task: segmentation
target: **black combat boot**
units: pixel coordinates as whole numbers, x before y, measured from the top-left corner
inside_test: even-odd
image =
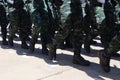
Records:
[[[4,40],[2,41],[2,45],[8,45],[8,41]]]
[[[29,48],[31,53],[33,53],[35,49],[35,44],[37,41],[37,37],[32,37],[32,39],[31,39]]]
[[[78,64],[84,66],[89,66],[90,64],[90,62],[84,59],[82,56],[78,55],[74,55],[73,57],[73,61],[72,61],[74,64]]]
[[[35,49],[35,44],[34,43],[30,43],[30,44],[29,48],[31,53],[33,53]]]
[[[2,43],[2,45],[8,45],[8,41],[6,39],[6,35],[3,35],[2,38],[3,38]]]
[[[31,53],[33,53],[35,49],[35,40],[32,38],[30,42],[30,47],[29,48]]]
[[[98,52],[98,54],[100,61],[100,65],[102,69],[106,72],[110,72],[110,55],[107,55],[104,50],[102,50]]]
[[[48,55],[49,52],[47,48],[42,48],[42,54]]]
[[[43,42],[42,40],[42,54],[47,55],[48,55],[49,51],[48,51],[46,42],[48,42],[44,40]]]
[[[84,48],[87,53],[90,53],[90,43],[88,38],[86,36],[84,39]]]
[[[25,49],[29,49],[29,46],[25,43],[23,44],[21,44],[21,48]]]
[[[65,44],[66,48],[73,48],[71,41],[70,34],[65,40]]]
[[[7,42],[6,37],[3,36],[2,45],[8,45],[8,40]]]
[[[25,40],[20,40],[22,41],[21,48],[25,49],[29,49],[29,47],[26,42]]]
[[[56,46],[52,44],[49,44],[47,45],[49,49],[49,54],[50,60],[56,60]]]
[[[8,38],[8,42],[9,46],[13,47],[14,46],[13,41],[13,37],[9,36]]]

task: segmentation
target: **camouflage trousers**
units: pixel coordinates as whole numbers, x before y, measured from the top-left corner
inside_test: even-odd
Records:
[[[19,32],[20,39],[26,41],[28,37],[30,32],[31,32],[31,24],[32,26],[30,19],[30,17],[24,9],[19,9],[21,10],[14,10],[14,11],[10,13],[10,22],[9,33],[9,37],[13,38],[16,32]]]
[[[83,31],[82,26],[79,26],[83,23],[78,21],[80,20],[75,20],[78,18],[74,18],[72,21],[74,22],[71,22],[71,13],[67,18],[65,22],[63,27],[60,27],[63,29],[59,31],[55,34],[53,41],[53,45],[57,45],[63,41],[66,37],[70,35],[71,42],[73,46],[74,50],[74,53],[78,55],[80,54],[81,48],[83,42],[82,37],[83,39],[83,32],[82,34]]]
[[[47,49],[47,45],[50,41],[51,43],[51,36],[55,35],[54,34],[54,33],[51,29],[51,27],[48,22],[48,16],[46,15],[46,11],[44,15],[40,15],[39,11],[36,9],[32,14],[32,20],[34,25],[32,31],[32,39],[30,45],[31,45],[31,49],[33,49],[35,45],[36,41],[37,43],[37,38],[39,37],[39,33],[40,34],[42,45],[42,49]]]
[[[120,49],[120,32],[118,32],[113,38],[109,44],[108,51],[109,54],[115,53],[119,51]]]
[[[101,22],[101,27],[100,31],[101,41],[105,49],[107,49],[109,45],[109,44],[114,36],[115,36],[115,28],[111,28],[107,27],[106,22],[105,24],[105,20],[103,20],[102,24]]]
[[[50,34],[48,30],[46,31],[44,27],[45,26],[41,26],[44,28],[42,28],[38,26],[34,26],[32,30],[32,37],[31,44],[34,44],[35,46],[35,42],[36,43],[40,33],[40,36],[42,44],[42,49],[47,49],[47,44],[52,42],[51,41],[50,38],[51,40],[51,35],[55,34],[54,33]]]

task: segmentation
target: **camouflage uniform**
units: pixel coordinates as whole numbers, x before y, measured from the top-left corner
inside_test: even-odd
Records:
[[[0,23],[2,35],[2,43],[3,45],[7,45],[9,43],[6,41],[7,31],[8,20],[6,14],[6,13],[3,2],[1,0],[0,2]]]
[[[24,5],[23,1],[21,0],[16,0],[18,1],[15,0],[13,6],[15,9],[15,10],[10,13],[10,23],[9,38],[9,42],[10,46],[11,46],[15,45],[13,43],[13,39],[15,34],[18,28],[19,32],[19,35],[22,43],[21,44],[21,48],[28,49],[28,46],[26,42],[27,38],[29,35],[31,24],[30,16],[27,14],[26,10],[23,9]]]
[[[115,26],[116,28],[115,21],[116,21],[115,16],[115,12],[114,14],[115,10],[113,4],[112,6],[110,2],[106,1],[104,5],[104,10],[105,18],[101,24],[102,28],[101,32],[102,30],[101,35],[101,41],[104,46],[105,49],[108,47],[109,43],[115,35]]]
[[[96,8],[99,7],[103,6],[102,5],[100,2],[99,4],[96,0],[92,1],[94,0],[90,0],[86,2],[85,8],[84,8],[86,16],[85,14],[84,19],[84,26],[85,24],[84,29],[85,33],[84,42],[84,48],[88,54],[89,52],[90,54],[90,45],[93,44],[97,44],[95,43],[97,42],[93,41],[93,37],[94,39],[98,34],[98,27],[97,16],[95,16],[99,13],[96,12]]]
[[[24,8],[27,12],[28,17],[31,18],[32,10],[33,12],[32,0],[27,0],[23,3],[25,3],[25,7],[24,5],[25,8]],[[29,36],[28,37],[27,40],[30,41],[30,37],[29,37],[30,35],[31,36],[31,32],[32,33],[30,29],[29,34]],[[32,20],[30,20],[31,26],[32,24]],[[33,28],[31,27],[33,26],[29,27],[29,29]]]
[[[88,54],[89,52],[90,54],[90,46],[91,32],[91,27],[90,29],[91,21],[91,17],[90,6],[91,4],[87,2],[85,6],[85,13],[86,15],[84,17],[84,26],[85,24],[84,28],[83,26],[85,34],[84,41],[84,48]]]
[[[62,30],[55,34],[55,36],[53,40],[53,44],[50,44],[48,45],[50,50],[49,55],[50,55],[50,59],[56,59],[56,46],[62,41],[70,34],[71,38],[71,41],[73,45],[74,50],[73,63],[83,65],[81,66],[86,66],[90,65],[90,62],[86,60],[80,55],[82,43],[83,41],[82,42],[83,34],[83,17],[81,4],[80,0],[71,0],[71,6],[70,4],[71,9],[71,13],[67,18],[65,24],[65,25],[62,29]]]
[[[60,7],[63,3],[63,1],[61,0],[50,0],[52,4],[53,10],[53,15],[55,20],[53,21],[55,21],[55,25],[56,31],[62,30],[61,29],[62,24],[61,21],[61,15],[60,8],[62,7]],[[64,49],[65,48],[64,43],[64,41],[62,42],[58,45],[58,48]]]
[[[110,41],[107,43],[107,47],[105,47],[105,49],[98,52],[100,61],[101,68],[106,72],[109,72],[110,70],[110,63],[111,55],[112,57],[115,53],[116,55],[116,51],[117,53],[120,49],[120,31],[119,33],[120,29],[119,26],[120,28],[120,24],[119,23],[117,24],[113,23],[115,22],[113,12],[113,6],[111,10],[111,5],[109,6],[107,6],[110,10],[107,10],[108,13],[105,15],[108,17],[105,17],[110,19],[106,19],[108,20],[108,22],[106,21],[106,26],[109,26],[111,28],[107,31],[107,28],[105,28],[107,32],[110,30],[112,32],[109,32],[109,34],[112,33],[111,35],[112,36],[108,35],[105,37],[109,36],[111,37],[107,39],[104,39]],[[118,58],[120,55],[120,54],[117,54]],[[109,22],[110,25],[107,25],[107,23]],[[111,30],[112,27],[113,30]],[[119,15],[119,11],[118,14]],[[120,17],[120,16],[117,16],[119,17]]]
[[[86,14],[90,17],[90,21],[89,21],[91,28],[90,33],[91,37],[90,41],[91,40],[96,37],[99,33],[98,32],[99,28],[97,18],[96,14],[97,16],[98,14],[96,10],[97,7],[102,7],[102,4],[98,2],[96,1],[98,0],[89,0],[90,4],[89,2],[89,6],[90,8],[89,13]]]
[[[120,33],[118,33],[118,35],[117,33],[115,37],[112,37],[114,38],[110,41],[112,42],[109,42],[109,44],[107,48],[98,52],[100,61],[101,68],[106,72],[109,72],[110,70],[110,59],[113,54],[114,56],[114,53],[118,52],[120,49]],[[118,57],[120,56],[119,54]],[[120,28],[120,25],[119,26]]]
[[[51,35],[52,37],[54,33],[54,30],[51,25],[53,23],[51,22],[53,18],[52,17],[50,13],[45,10],[45,5],[43,1],[44,0],[34,0],[34,4],[33,2],[35,9],[35,10],[32,14],[33,23],[34,25],[32,35],[32,39],[30,45],[30,51],[33,52],[34,50],[35,44],[37,41],[37,39],[39,35],[39,33],[41,33],[41,37],[42,47],[42,53],[44,54],[48,54],[47,45],[47,43],[49,43],[51,39]],[[50,8],[49,10],[51,11]]]

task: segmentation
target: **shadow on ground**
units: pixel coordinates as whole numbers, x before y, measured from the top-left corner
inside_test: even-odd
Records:
[[[116,68],[118,67],[114,65],[114,67],[111,67],[111,72],[107,73],[103,72],[101,69],[99,64],[92,62],[91,61],[91,65],[89,67],[79,66],[81,65],[72,64],[72,55],[74,54],[67,55],[69,54],[63,53],[58,53],[57,56],[57,60],[59,61],[55,62],[51,62],[53,61],[49,60],[49,57],[45,55],[41,54],[41,49],[39,48],[35,48],[35,51],[32,53],[31,54],[29,50],[22,49],[20,48],[20,44],[14,43],[14,47],[12,47],[1,45],[1,48],[6,49],[13,49],[17,51],[15,52],[19,55],[23,55],[32,56],[43,59],[47,64],[55,65],[57,64],[61,66],[69,66],[85,72],[87,75],[93,78],[100,78],[98,79],[103,80],[103,77],[105,77],[109,78],[113,80],[120,80],[120,76],[117,74],[120,74],[120,68]],[[97,53],[96,55],[97,50],[92,49],[91,53],[87,54],[88,53],[84,53],[84,49],[82,49],[83,56],[84,55],[92,57],[97,57]],[[73,50],[71,49],[65,49],[68,51],[73,52]],[[120,58],[114,58],[112,59],[120,60]],[[94,46],[99,46],[100,44],[96,45]]]

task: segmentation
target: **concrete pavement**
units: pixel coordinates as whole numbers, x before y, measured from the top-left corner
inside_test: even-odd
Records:
[[[72,49],[68,49],[64,50],[58,49],[57,52],[57,62],[51,62],[48,58],[48,56],[41,54],[41,45],[39,41],[35,46],[36,48],[33,54],[28,51],[30,50],[25,50],[20,48],[20,43],[19,39],[15,39],[14,42],[15,43],[14,47],[5,46],[1,45],[0,50],[0,80],[120,80],[120,58],[112,58],[111,63],[111,71],[110,73],[106,73],[102,71],[99,64],[99,60],[96,53],[98,49],[99,50],[102,49],[99,39],[96,39],[98,43],[97,45],[91,46],[92,50],[92,52],[88,54],[85,53],[84,49],[82,49],[82,55],[83,57],[91,62],[91,64],[89,67],[85,67],[78,65],[72,64],[72,57],[73,53]],[[1,38],[0,40],[1,42]]]

